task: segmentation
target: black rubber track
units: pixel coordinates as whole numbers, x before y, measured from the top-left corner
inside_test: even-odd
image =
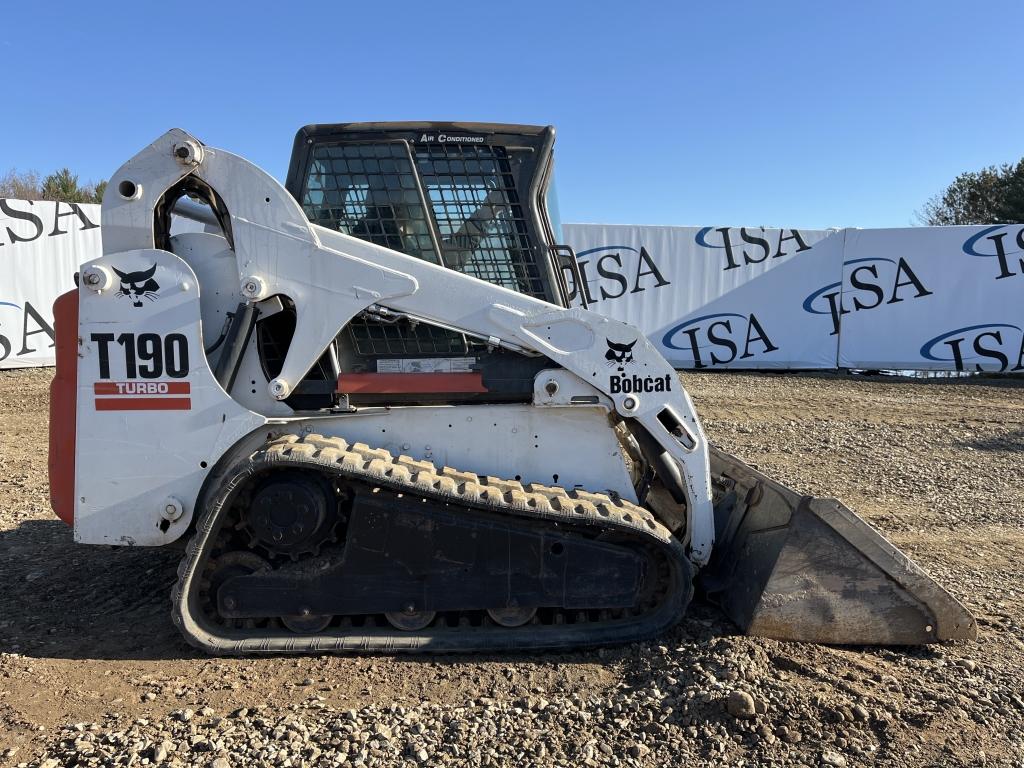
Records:
[[[340,652],[427,653],[567,649],[628,642],[654,637],[679,621],[692,597],[692,571],[680,542],[643,507],[606,495],[479,476],[388,452],[359,443],[350,445],[341,438],[291,434],[269,440],[264,446],[218,475],[224,479],[202,497],[195,533],[178,568],[178,581],[172,593],[172,619],[192,645],[214,655],[237,655]],[[570,624],[529,625],[513,628],[494,626],[431,627],[412,633],[388,627],[331,627],[318,634],[301,635],[282,627],[229,628],[209,619],[200,595],[200,579],[221,527],[237,495],[259,474],[276,469],[314,470],[327,477],[420,498],[427,498],[466,509],[545,521],[627,541],[655,551],[668,566],[655,591],[662,597],[649,611],[626,618]]]

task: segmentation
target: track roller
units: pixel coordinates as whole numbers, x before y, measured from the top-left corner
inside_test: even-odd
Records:
[[[408,610],[399,612],[387,612],[385,616],[390,624],[400,630],[409,632],[422,630],[429,626],[435,619],[436,613],[432,611],[423,611]]]
[[[536,614],[536,608],[522,607],[507,607],[499,609],[488,609],[487,614],[495,623],[501,626],[510,628],[522,626],[530,622]]]

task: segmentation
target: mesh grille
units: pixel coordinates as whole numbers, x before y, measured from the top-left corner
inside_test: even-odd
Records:
[[[504,147],[442,144],[410,147],[404,141],[315,146],[301,203],[308,218],[315,223],[453,269],[530,296],[545,298],[545,291],[533,251],[508,154]],[[358,355],[365,356],[394,355],[466,354],[474,344],[462,335],[423,324],[385,323],[358,317],[348,325]],[[423,194],[422,198],[410,157],[415,161]],[[430,222],[424,199],[434,220]]]
[[[492,283],[536,297],[544,298],[544,289],[530,245],[526,224],[505,148],[482,145],[462,145],[440,144],[416,148],[416,162],[427,200],[433,211],[445,265]]]
[[[423,323],[413,325],[406,321],[387,323],[364,317],[357,317],[348,326],[355,342],[357,354],[364,356],[377,356],[386,355],[395,356],[466,355],[469,349],[467,340],[464,335]]]
[[[302,203],[306,214],[314,223],[435,263],[439,261],[430,234],[430,226],[419,195],[406,148],[403,143],[386,143],[340,146],[323,146],[315,147]]]

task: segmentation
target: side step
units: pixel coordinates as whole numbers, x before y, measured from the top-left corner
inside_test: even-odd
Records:
[[[864,520],[836,500],[801,495],[757,471],[735,457],[713,447],[710,453],[711,478],[716,489],[716,543],[711,562],[701,573],[697,584],[746,634],[782,640],[832,644],[911,645],[959,639],[976,639],[977,623],[965,607]]]

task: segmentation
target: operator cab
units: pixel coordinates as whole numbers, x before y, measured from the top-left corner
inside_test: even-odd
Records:
[[[554,127],[477,123],[406,122],[309,125],[296,134],[286,185],[311,222],[563,307],[569,305],[566,271],[575,279],[578,273],[570,249],[556,245],[552,186]],[[535,373],[553,364],[546,359],[489,347],[485,342],[405,316],[397,316],[372,308],[351,321],[288,401],[297,411],[328,406],[339,392],[351,404],[449,402],[525,402],[531,398]],[[283,311],[256,323],[260,359],[269,381],[279,370],[294,328],[294,311]],[[447,378],[455,389],[437,388],[438,381],[394,374],[477,374]]]

